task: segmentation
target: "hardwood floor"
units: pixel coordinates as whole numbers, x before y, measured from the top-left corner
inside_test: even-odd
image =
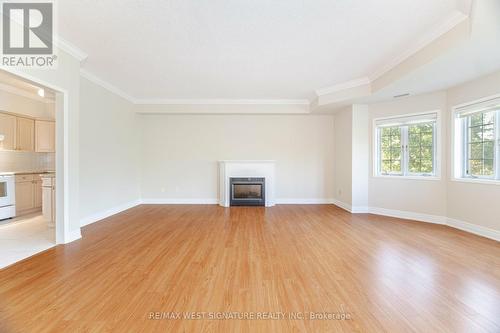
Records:
[[[84,228],[83,239],[65,246],[58,246],[0,271],[0,332],[302,332],[500,332],[500,243],[446,227],[365,214],[352,215],[332,205],[284,205],[271,208],[235,207],[230,209],[208,205],[143,205]],[[184,316],[192,312],[205,319],[176,319],[167,317]],[[280,319],[245,319],[260,314]],[[319,318],[320,313],[336,318]],[[208,316],[219,316],[215,321]]]

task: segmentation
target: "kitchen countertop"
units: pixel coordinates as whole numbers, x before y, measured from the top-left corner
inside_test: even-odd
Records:
[[[45,170],[43,171],[22,171],[4,172],[0,172],[0,176],[13,175],[17,175],[36,174],[55,174],[55,171],[51,171]]]
[[[48,172],[40,174],[41,178],[55,178],[55,173],[53,172]]]

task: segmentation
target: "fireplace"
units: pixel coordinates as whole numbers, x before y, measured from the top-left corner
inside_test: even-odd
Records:
[[[253,199],[254,204],[263,205],[267,207],[271,207],[275,205],[275,191],[274,187],[275,181],[275,161],[269,160],[223,160],[218,161],[219,167],[219,194],[218,198],[220,206],[227,207],[242,202],[247,205],[249,201],[238,200],[242,193],[238,192],[236,198],[232,201],[232,193],[233,187],[231,183],[233,178],[239,179],[248,184],[249,179],[251,183],[256,178],[257,185],[261,186],[262,201]]]
[[[265,178],[234,178],[230,177],[230,206],[265,206]]]

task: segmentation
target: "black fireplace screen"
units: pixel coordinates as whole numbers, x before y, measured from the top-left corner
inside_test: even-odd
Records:
[[[230,205],[235,206],[242,206],[246,205],[251,206],[265,206],[265,178],[230,178]]]

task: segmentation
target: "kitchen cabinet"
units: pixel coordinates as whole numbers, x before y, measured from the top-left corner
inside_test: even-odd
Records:
[[[55,152],[55,121],[36,119],[15,114],[0,112],[0,150],[12,150],[32,152]]]
[[[40,177],[36,176],[36,179],[34,179],[34,207],[38,209],[42,207],[42,197],[43,199],[42,190],[42,181]]]
[[[53,174],[49,175],[51,174],[42,176],[43,205],[42,209],[42,213],[45,220],[46,220],[49,227],[54,227],[55,225],[56,214],[55,199],[55,178]]]
[[[16,140],[16,150],[25,151],[34,151],[35,135],[35,123],[34,119],[27,118],[21,117],[17,117]]]
[[[35,144],[35,152],[55,152],[55,121],[37,120],[35,122],[35,137],[36,135]]]
[[[16,175],[15,189],[16,193],[16,216],[24,215],[39,210],[42,206],[42,182],[40,176],[37,174],[25,174],[23,175]]]
[[[16,215],[18,216],[29,210],[34,209],[34,192],[33,185],[32,181],[26,181],[24,182],[16,182]]]
[[[0,113],[0,150],[14,150],[16,147],[16,117],[12,115],[8,114]]]

